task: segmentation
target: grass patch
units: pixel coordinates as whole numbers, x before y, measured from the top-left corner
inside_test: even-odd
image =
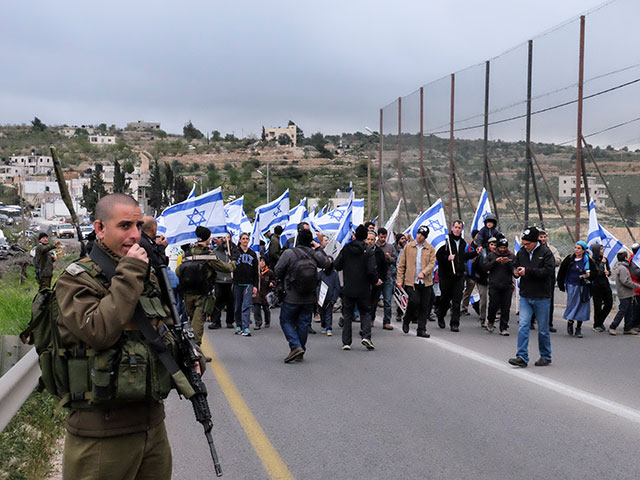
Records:
[[[29,267],[28,272],[28,277],[24,284],[20,285],[19,278],[20,276],[18,271],[8,272],[0,281],[0,290],[2,293],[2,302],[0,302],[0,334],[17,335],[26,328],[30,319],[30,309],[31,303],[37,291],[37,286],[35,282],[35,276],[33,267]]]
[[[0,435],[0,480],[37,480],[45,478],[50,470],[50,459],[56,448],[56,442],[64,433],[63,421],[66,415],[66,410],[55,414],[57,402],[52,396],[47,393],[34,392],[25,403]]]

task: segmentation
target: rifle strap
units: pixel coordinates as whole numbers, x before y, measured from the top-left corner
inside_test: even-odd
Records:
[[[160,335],[159,329],[164,334],[167,330],[166,325],[162,324],[156,330],[148,319],[139,301],[134,312],[133,321],[174,380],[180,392],[188,398],[195,393],[191,387],[186,377],[179,367],[175,359],[172,357]],[[99,246],[95,245],[92,249],[89,256],[97,265],[108,280],[110,282],[116,272],[115,264]]]

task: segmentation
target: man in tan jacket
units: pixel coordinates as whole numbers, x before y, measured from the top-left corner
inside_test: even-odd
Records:
[[[417,336],[427,338],[431,337],[426,330],[427,315],[433,301],[433,271],[435,267],[436,259],[435,248],[426,241],[429,234],[429,228],[423,224],[418,230],[415,240],[410,242],[403,250],[398,264],[396,282],[399,288],[404,288],[408,296],[408,303],[402,327],[404,333],[408,333],[410,324],[417,316]]]

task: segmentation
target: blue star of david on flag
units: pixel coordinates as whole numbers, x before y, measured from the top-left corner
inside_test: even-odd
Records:
[[[282,213],[282,209],[280,204],[277,204],[273,211],[273,216],[276,217],[280,214]]]
[[[437,220],[430,220],[427,224],[427,225],[432,231],[437,232],[444,230],[444,226]]]
[[[200,211],[196,208],[194,208],[194,210],[191,214],[187,214],[187,218],[189,218],[189,221],[188,225],[191,226],[198,226],[201,224],[206,222],[205,218],[204,217],[205,212],[204,210]]]
[[[338,221],[340,221],[342,218],[344,214],[344,211],[336,209],[335,209],[328,213],[328,215]]]

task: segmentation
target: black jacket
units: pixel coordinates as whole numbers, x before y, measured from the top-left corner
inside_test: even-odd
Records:
[[[521,267],[525,267],[525,276],[520,277],[520,296],[526,298],[551,298],[553,290],[553,279],[555,272],[555,260],[553,254],[549,248],[539,243],[530,259],[530,253],[523,247],[517,253],[514,265],[514,269]]]
[[[385,254],[381,249],[374,245],[371,249],[374,255],[376,265],[377,277],[383,282],[387,279],[388,266]]]
[[[567,256],[562,262],[558,270],[557,280],[557,284],[560,291],[565,291],[565,281],[568,269],[570,265],[572,265],[576,257],[575,253]],[[588,259],[590,270],[590,280],[591,278],[591,269],[593,265],[593,260],[591,256],[587,253],[585,253]]]
[[[371,286],[377,282],[378,277],[376,267],[374,254],[366,245],[362,240],[354,240],[345,246],[340,252],[334,264],[336,271],[344,271],[343,282],[343,295],[350,298],[369,298]]]
[[[606,257],[597,256],[592,256],[590,262],[590,278],[592,282],[592,290],[598,291],[610,289],[610,284],[607,276],[605,272],[612,272]]]
[[[454,261],[456,274],[453,273],[452,262],[447,259],[450,253],[449,246],[447,242],[437,250],[436,259],[438,263],[439,278],[455,278],[463,276],[466,268],[466,261],[476,257],[478,255],[476,251],[465,252],[466,243],[461,236],[456,238],[450,232],[449,239],[451,245],[452,253],[456,255]],[[457,248],[455,240],[459,240],[459,245]]]
[[[509,287],[513,286],[513,275],[515,256],[508,250],[506,254],[502,255],[496,251],[487,253],[484,265],[488,273],[488,282],[490,286],[505,287]],[[497,257],[507,257],[510,261],[506,263],[501,263],[497,261]]]

